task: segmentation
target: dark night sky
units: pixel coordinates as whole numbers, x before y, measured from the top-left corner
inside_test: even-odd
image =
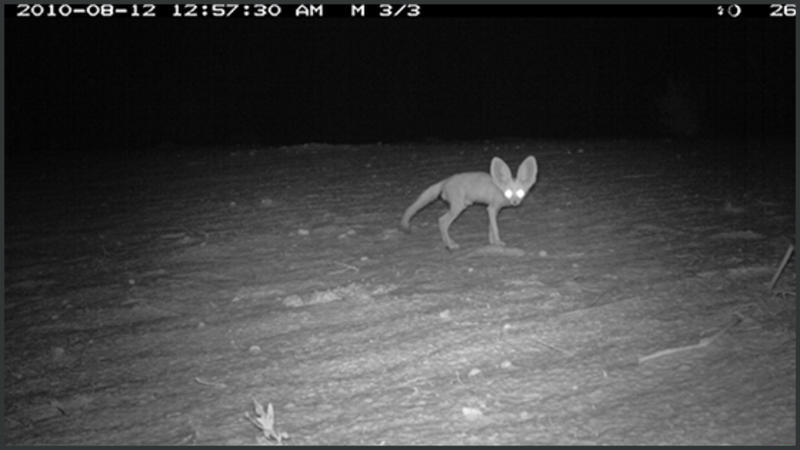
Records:
[[[311,142],[360,142],[507,137],[633,137],[690,134],[744,138],[744,133],[794,135],[795,45],[794,20],[689,18],[434,18],[410,20],[336,19],[109,20],[63,19],[27,21],[6,18],[6,153],[152,147],[165,143],[205,146],[243,143],[280,144]]]

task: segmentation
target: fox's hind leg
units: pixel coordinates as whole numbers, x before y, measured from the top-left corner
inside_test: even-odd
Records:
[[[465,209],[467,205],[460,202],[451,202],[449,211],[439,218],[439,226],[442,238],[446,246],[450,250],[457,250],[460,246],[450,238],[448,231],[451,224],[461,213]]]
[[[500,209],[489,205],[487,208],[489,219],[489,241],[491,245],[502,246],[507,245],[499,238],[499,231],[497,223],[497,216]]]

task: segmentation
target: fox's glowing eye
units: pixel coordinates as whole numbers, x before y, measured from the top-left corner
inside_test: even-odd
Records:
[[[516,196],[520,198],[523,198],[525,195],[525,191],[522,189],[518,189],[516,192]]]
[[[509,199],[512,197],[513,193],[513,192],[511,189],[507,189],[503,192],[505,197]]]

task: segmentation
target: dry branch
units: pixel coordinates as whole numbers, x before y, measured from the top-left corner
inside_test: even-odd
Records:
[[[772,291],[779,278],[788,262],[791,256],[795,249],[793,245],[790,244],[786,251],[778,268],[770,283],[769,287],[770,291]]]
[[[652,354],[640,357],[638,359],[639,364],[651,359],[653,359],[671,354],[704,347],[708,346],[712,342],[722,334],[732,327],[739,323],[742,319],[738,315],[726,326],[710,337],[701,339],[698,344],[668,349],[663,350]]]

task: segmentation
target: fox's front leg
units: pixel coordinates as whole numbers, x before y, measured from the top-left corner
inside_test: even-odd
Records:
[[[491,245],[502,246],[507,245],[500,239],[498,226],[497,223],[497,216],[500,209],[489,205],[487,208],[489,219],[490,228],[489,226],[489,241]]]

